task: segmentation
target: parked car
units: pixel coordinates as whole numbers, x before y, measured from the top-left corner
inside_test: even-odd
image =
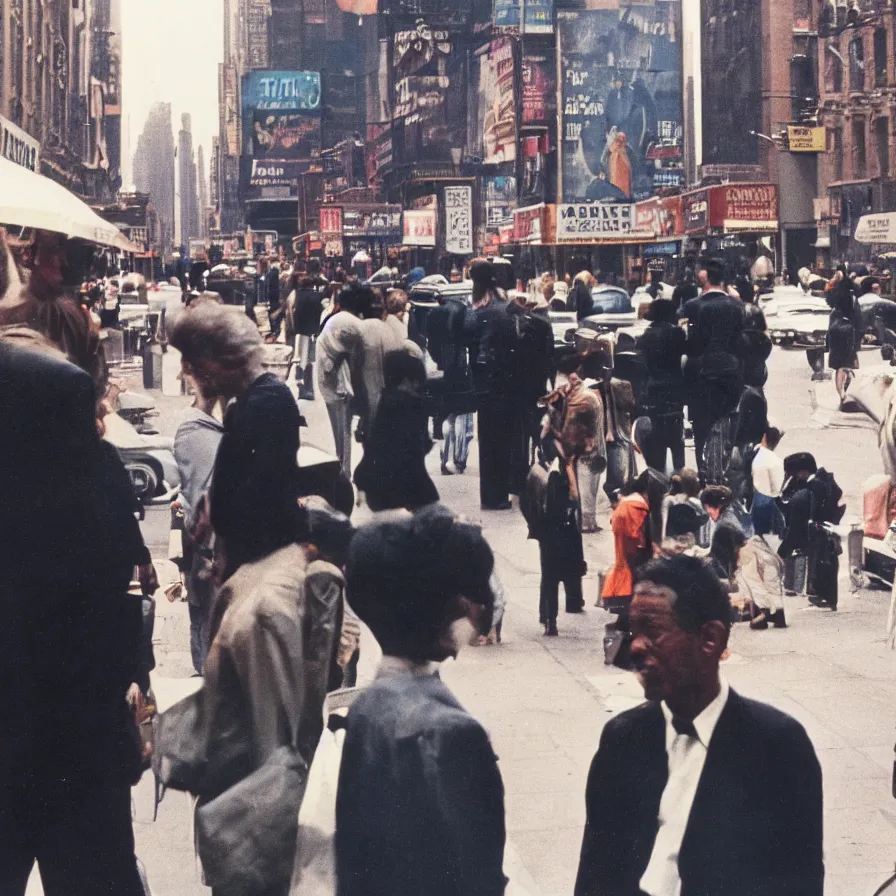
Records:
[[[769,334],[774,344],[786,349],[826,349],[830,308],[825,299],[804,292],[799,286],[776,286],[771,293],[759,296],[758,304],[765,316]]]
[[[652,300],[646,290],[638,290],[633,301],[622,287],[601,285],[592,290],[592,308],[591,313],[579,321],[579,327],[593,330],[600,333],[610,333],[615,335],[618,341],[627,343],[635,341],[648,325],[645,314]]]
[[[144,505],[166,504],[175,499],[180,487],[180,475],[173,453],[173,440],[162,436],[141,434],[129,423],[116,413],[109,413],[103,419],[105,440],[116,448],[130,477],[135,495]]]

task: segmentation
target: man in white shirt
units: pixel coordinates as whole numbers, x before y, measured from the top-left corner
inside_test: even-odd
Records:
[[[728,641],[730,610],[728,595],[712,569],[695,557],[678,556],[653,560],[638,570],[630,612],[631,656],[648,702],[611,720],[604,729],[590,772],[586,793],[587,817],[575,895],[589,896],[823,896],[821,771],[811,743],[798,722],[770,707],[741,697],[719,676],[719,663]]]
[[[783,518],[776,502],[781,493],[785,479],[784,460],[774,453],[783,435],[777,427],[769,426],[751,463],[753,490],[753,500],[751,508],[751,517],[756,535],[780,535],[783,531]]]

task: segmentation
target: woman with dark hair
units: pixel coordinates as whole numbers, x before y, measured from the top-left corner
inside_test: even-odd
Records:
[[[835,371],[835,386],[842,402],[845,396],[845,390],[854,370],[858,367],[858,350],[862,342],[862,321],[861,308],[855,296],[853,285],[843,270],[838,270],[832,280],[828,302],[832,308],[829,320],[828,339],[829,352],[828,367]]]
[[[439,494],[425,467],[425,458],[433,447],[428,428],[428,410],[422,395],[426,382],[426,372],[422,360],[402,350],[387,353],[384,362],[385,387],[365,447],[364,457],[355,472],[354,481],[358,489],[366,494],[368,506],[375,511],[399,508],[414,510],[439,500]]]

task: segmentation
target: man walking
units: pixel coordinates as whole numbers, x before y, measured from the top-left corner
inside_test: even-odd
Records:
[[[587,816],[575,896],[674,896],[692,894],[736,896],[822,896],[824,879],[822,847],[822,783],[820,765],[804,729],[794,719],[766,705],[739,696],[719,675],[719,661],[728,644],[730,609],[728,594],[713,571],[698,559],[681,555],[651,561],[638,571],[631,608],[631,657],[648,702],[615,718],[606,725],[589,776],[586,794]]]
[[[721,262],[711,259],[704,263],[697,275],[702,291],[700,296],[687,302],[682,309],[682,316],[687,318],[688,328],[686,373],[690,379],[689,410],[693,426],[698,470],[706,475],[705,446],[713,426],[724,418],[734,415],[743,390],[744,370],[741,341],[745,317],[743,303],[723,290],[724,272]]]

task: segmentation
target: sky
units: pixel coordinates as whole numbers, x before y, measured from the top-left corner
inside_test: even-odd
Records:
[[[223,59],[223,0],[122,0],[123,76],[123,152],[126,156],[123,167],[125,189],[132,187],[131,159],[151,105],[157,101],[171,102],[174,136],[176,142],[182,112],[189,112],[192,116],[194,151],[201,144],[204,149],[207,179],[212,137],[218,132],[218,65]]]

